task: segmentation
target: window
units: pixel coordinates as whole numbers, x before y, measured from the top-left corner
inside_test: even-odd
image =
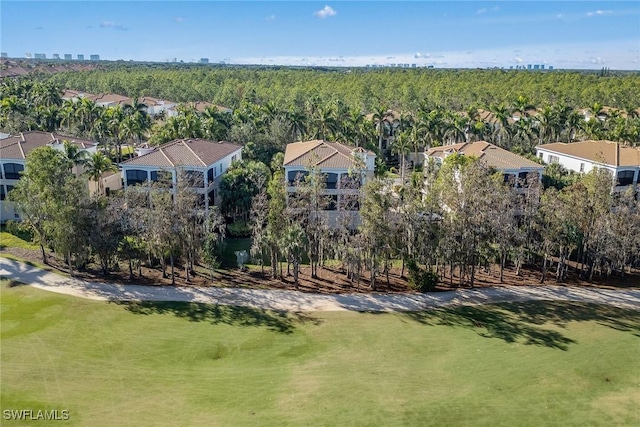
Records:
[[[515,175],[506,173],[504,174],[503,175],[503,182],[512,186],[515,185],[516,179]]]
[[[584,163],[580,163],[580,167],[579,171],[582,173],[584,173],[585,164]]]
[[[559,163],[559,157],[554,155],[549,155],[548,158],[548,162],[551,163]]]
[[[295,185],[295,184],[297,180],[302,181],[306,178],[305,177],[310,173],[307,171],[289,171],[288,174],[288,184],[291,186]]]
[[[635,171],[620,171],[617,175],[617,183],[616,185],[620,186],[624,186],[633,184],[633,180],[635,175]]]
[[[338,178],[338,174],[334,173],[327,173],[326,175],[325,173],[326,183],[326,189],[336,189],[337,187]]]
[[[147,181],[147,171],[141,170],[126,170],[126,185],[128,186],[135,185],[143,183]],[[157,180],[157,175],[156,178]]]
[[[209,183],[213,182],[215,177],[215,165],[214,167],[208,170],[207,173],[207,178]]]
[[[337,210],[338,204],[338,196],[336,195],[331,195],[327,197],[328,204],[327,202],[326,210],[331,210],[329,211]]]
[[[209,205],[211,206],[215,205],[215,189],[213,189],[208,193]]]
[[[359,211],[359,195],[342,195],[340,199],[340,210],[347,211]]]
[[[0,185],[0,201],[3,200],[5,200],[6,196],[5,191],[5,187],[4,185]]]
[[[359,177],[355,174],[350,175],[344,174],[342,174],[340,180],[340,188],[343,189],[359,189],[361,185],[360,179],[358,179]]]
[[[543,157],[543,153],[541,151],[539,154],[538,152],[538,156],[542,161]]]
[[[231,159],[231,161],[232,163],[236,161],[237,159],[237,155],[233,155]]]
[[[156,182],[160,180],[160,181],[172,183],[173,178],[171,172],[167,171],[159,170],[161,171],[151,171],[150,176],[151,181]]]
[[[10,163],[5,163],[4,166],[5,175],[5,179],[16,180],[20,179],[20,173],[24,170],[24,166],[22,164]]]

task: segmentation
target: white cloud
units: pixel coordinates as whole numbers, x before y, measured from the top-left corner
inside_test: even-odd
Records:
[[[100,23],[100,27],[103,28],[110,28],[115,30],[126,31],[130,28],[123,25],[117,24],[115,22],[109,21],[104,21]]]
[[[324,8],[320,10],[315,12],[314,15],[315,16],[321,19],[327,18],[328,17],[335,16],[337,13],[334,9],[327,5],[326,4]]]
[[[487,9],[486,8],[482,8],[478,10],[477,9],[476,14],[483,14],[487,12]]]
[[[597,10],[595,11],[587,12],[586,16],[587,15],[589,17],[595,16],[599,16],[608,15],[612,13],[612,11],[608,10]]]
[[[522,63],[523,61],[523,59],[518,57],[517,57],[512,60],[517,63]]]
[[[266,21],[274,21],[276,18],[275,14],[273,14],[265,18]]]

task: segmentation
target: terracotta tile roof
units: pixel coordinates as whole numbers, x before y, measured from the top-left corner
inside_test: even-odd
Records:
[[[154,151],[126,161],[121,164],[124,166],[132,165],[143,166],[153,166],[163,168],[171,168],[179,166],[205,167],[213,164],[236,151],[242,146],[222,141],[218,142],[201,139],[181,139],[168,142],[158,147]]]
[[[20,159],[24,160],[26,155],[37,148],[49,145],[62,144],[67,141],[83,149],[91,148],[96,146],[97,142],[60,134],[37,131],[29,131],[0,140],[0,158],[5,159]]]
[[[477,157],[483,161],[489,166],[499,170],[512,169],[542,169],[543,166],[526,158],[484,141],[478,141],[471,143],[461,143],[447,146],[433,147],[426,152],[424,156],[431,157],[444,158],[448,152],[456,152],[465,155],[473,156]]]
[[[0,77],[15,77],[25,75],[29,73],[29,71],[20,66],[14,66],[6,69],[1,69],[0,72]]]
[[[320,168],[332,168],[343,169],[353,167],[353,153],[366,153],[370,155],[375,154],[360,148],[352,148],[336,142],[328,142],[320,140],[312,140],[314,141],[299,142],[288,144],[285,151],[284,166],[304,166],[302,167],[316,166]]]
[[[590,140],[570,143],[553,143],[536,146],[536,148],[567,155],[594,162],[605,164],[612,166],[640,166],[640,148],[636,148],[624,146],[616,142],[605,140],[594,141]]]
[[[107,93],[107,94],[88,96],[86,97],[98,103],[107,103],[119,105],[128,104],[132,104],[132,99],[128,97],[116,94]]]
[[[85,97],[91,99],[95,98],[97,96],[90,93],[76,90],[69,89],[65,89],[62,96],[62,99],[70,99],[74,98]]]

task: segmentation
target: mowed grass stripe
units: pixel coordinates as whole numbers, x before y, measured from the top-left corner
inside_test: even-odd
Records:
[[[538,302],[443,309],[421,313],[397,314],[330,312],[297,315],[242,308],[182,303],[109,303],[83,300],[4,282],[1,295],[1,373],[2,409],[69,409],[72,419],[64,425],[418,425],[635,425],[639,424],[640,319],[639,312],[577,303]],[[3,425],[49,425],[42,423],[5,421]]]

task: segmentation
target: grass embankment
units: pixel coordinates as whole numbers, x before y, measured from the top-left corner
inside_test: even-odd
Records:
[[[25,238],[18,236],[12,234],[5,231],[0,231],[0,250],[7,248],[17,248],[31,250],[40,250],[40,248],[37,244],[33,244]]]
[[[180,303],[103,303],[59,295],[4,281],[2,285],[1,330],[1,409],[68,409],[71,419],[59,425],[339,425],[563,425],[636,425],[640,422],[638,381],[640,377],[640,317],[637,312],[592,305],[551,303],[509,304],[447,309],[411,314],[314,313],[304,317],[246,308]],[[20,421],[4,421],[3,425],[21,425]],[[29,421],[23,425],[51,425]]]

